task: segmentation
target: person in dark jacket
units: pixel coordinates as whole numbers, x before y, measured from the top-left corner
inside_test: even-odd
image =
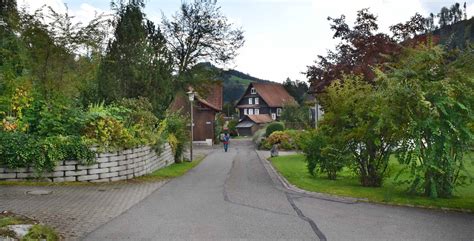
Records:
[[[227,132],[224,136],[223,141],[225,153],[226,151],[227,153],[229,144],[230,138],[230,136]]]

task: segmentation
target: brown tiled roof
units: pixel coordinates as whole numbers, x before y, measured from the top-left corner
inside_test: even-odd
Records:
[[[223,106],[223,88],[221,84],[215,84],[213,85],[206,86],[206,93],[201,96],[199,93],[196,96],[196,100],[209,107],[210,108],[220,112]],[[170,106],[171,111],[176,111],[182,108],[187,108],[189,105],[189,100],[187,94],[179,91],[176,95],[173,101]],[[190,90],[192,89],[190,86]]]
[[[297,103],[293,97],[287,92],[283,85],[276,83],[250,83],[255,88],[257,92],[270,107],[282,107],[289,104],[293,105],[297,105]]]
[[[273,120],[269,114],[262,114],[258,115],[247,115],[248,118],[254,122],[258,124],[263,124],[268,123],[273,121]]]
[[[207,93],[203,94],[204,95],[197,94],[197,100],[213,109],[218,111],[222,111],[223,105],[223,86],[220,84],[214,84],[206,87]]]

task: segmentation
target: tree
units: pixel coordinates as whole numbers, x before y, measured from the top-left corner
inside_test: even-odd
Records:
[[[179,11],[170,19],[163,16],[162,27],[163,25],[163,32],[167,40],[167,44],[173,57],[176,73],[181,77],[190,70],[193,66],[202,61],[213,62],[219,64],[225,63],[235,58],[238,50],[244,43],[243,31],[239,29],[235,29],[221,12],[215,0],[194,0],[192,3],[183,2]]]
[[[357,11],[357,18],[353,28],[350,28],[345,19],[344,15],[338,18],[334,18],[328,17],[328,20],[332,21],[331,28],[334,32],[333,38],[342,40],[336,47],[336,51],[329,51],[326,56],[318,56],[313,66],[308,66],[306,74],[311,84],[311,91],[316,92],[323,91],[325,87],[329,86],[334,80],[339,79],[345,74],[353,74],[362,76],[365,81],[372,83],[375,76],[373,68],[379,66],[388,60],[387,56],[395,55],[399,50],[398,44],[391,38],[387,35],[382,33],[374,33],[378,30],[377,17],[365,9]]]
[[[131,1],[127,4],[121,3],[116,6],[117,17],[114,23],[115,30],[113,39],[109,41],[106,52],[106,54],[101,63],[98,76],[98,80],[99,96],[109,102],[127,98],[147,97],[153,104],[155,114],[161,114],[168,106],[173,96],[172,93],[171,77],[172,67],[171,56],[166,47],[166,41],[160,29],[155,26],[152,22],[146,19],[142,11],[144,6],[143,1]]]
[[[283,84],[284,87],[288,92],[298,103],[298,104],[302,105],[308,92],[309,88],[306,82],[298,81],[300,80],[293,81],[289,78],[287,78],[285,82]]]
[[[429,44],[414,49],[406,49],[399,61],[392,64],[390,71],[382,76],[385,91],[393,112],[398,113],[396,125],[403,134],[398,150],[398,159],[410,169],[410,189],[412,193],[421,192],[430,197],[449,197],[453,195],[454,188],[465,181],[467,174],[464,165],[463,156],[471,147],[473,143],[473,130],[469,127],[474,121],[473,109],[474,97],[474,68],[471,63],[474,59],[474,54],[471,48],[463,51],[447,53],[440,47],[435,47]]]
[[[421,34],[426,33],[433,28],[432,23],[430,18],[425,19],[421,14],[417,13],[405,23],[400,23],[389,27],[393,34],[393,38],[394,38],[400,42],[405,41],[414,37]]]
[[[361,77],[349,75],[342,79],[334,82],[327,88],[325,93],[321,96],[322,104],[325,110],[325,114],[320,123],[319,128],[324,129],[324,133],[331,139],[335,138],[331,147],[341,150],[346,150],[342,154],[350,156],[351,164],[359,175],[360,181],[362,186],[378,187],[382,185],[387,172],[389,158],[397,144],[399,139],[398,127],[393,124],[398,114],[392,111],[384,93],[381,92],[371,84],[368,83]]]

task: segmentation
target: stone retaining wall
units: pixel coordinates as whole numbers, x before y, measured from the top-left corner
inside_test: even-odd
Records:
[[[102,153],[97,155],[95,164],[88,166],[81,165],[76,161],[64,161],[60,162],[53,172],[44,174],[43,177],[53,182],[72,182],[76,181],[83,182],[109,182],[130,179],[148,174],[156,170],[174,163],[174,159],[171,148],[167,143],[163,149],[162,154],[158,156],[156,152],[151,148],[146,146],[112,153]],[[9,169],[0,167],[0,180],[6,180],[10,181],[19,180],[23,180],[35,178],[35,174],[32,168],[25,168]]]

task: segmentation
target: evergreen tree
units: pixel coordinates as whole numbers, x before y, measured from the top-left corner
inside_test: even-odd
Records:
[[[171,76],[172,70],[172,60],[166,48],[166,42],[160,30],[150,21],[146,19],[142,9],[144,5],[143,1],[131,1],[127,4],[121,3],[116,8],[117,14],[117,18],[114,24],[115,30],[113,39],[109,41],[105,56],[99,69],[98,80],[99,96],[103,99],[108,102],[119,100],[123,98],[135,98],[140,96],[149,98],[153,105],[155,113],[158,114],[166,108],[171,100],[172,96]]]

